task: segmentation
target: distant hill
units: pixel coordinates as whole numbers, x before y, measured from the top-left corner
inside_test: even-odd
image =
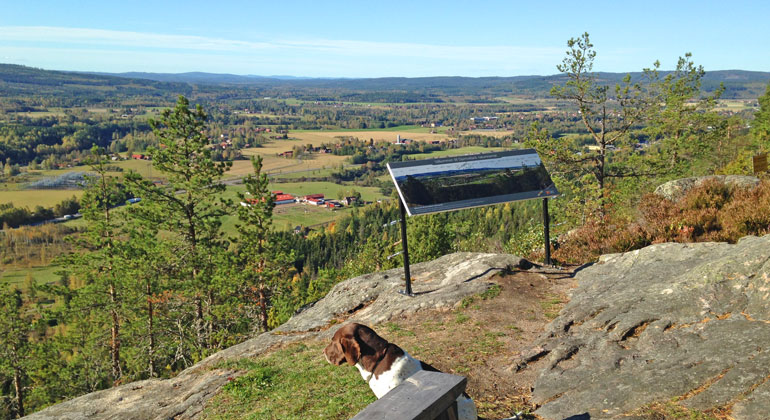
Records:
[[[404,90],[450,95],[489,94],[525,94],[539,96],[548,96],[552,85],[565,82],[565,75],[497,77],[422,77],[412,78],[400,77],[351,79],[347,78],[299,78],[287,76],[265,76],[222,74],[194,72],[177,74],[163,73],[130,73],[112,74],[116,76],[136,78],[167,82],[222,84],[247,84],[277,87],[282,86],[352,90],[377,91]],[[724,97],[729,98],[755,99],[762,94],[770,78],[770,72],[763,72],[736,70],[708,71],[703,80],[703,91],[712,93],[722,82],[726,89]],[[620,82],[626,73],[603,73],[596,73],[601,82],[612,84]],[[642,73],[634,72],[631,77],[641,77]]]
[[[18,65],[6,64],[0,64],[0,95],[7,98],[11,97],[24,98],[46,98],[48,102],[55,101],[54,105],[66,106],[72,104],[111,102],[115,103],[138,97],[149,98],[156,98],[160,101],[165,102],[172,100],[179,94],[188,94],[192,92],[192,87],[189,83],[177,82],[161,82],[140,78],[130,78],[107,75],[45,70]]]
[[[136,72],[115,74],[101,73],[82,73],[44,70],[17,65],[0,64],[0,93],[7,96],[30,95],[66,95],[100,101],[115,98],[145,96],[168,99],[180,94],[189,95],[194,92],[200,95],[211,94],[216,97],[223,93],[249,90],[252,95],[264,92],[268,96],[282,93],[305,99],[363,101],[424,102],[442,102],[445,97],[465,97],[483,102],[499,96],[518,95],[547,98],[552,85],[564,83],[565,75],[498,77],[425,77],[413,78],[399,77],[354,79],[298,78],[287,76],[265,76],[222,74],[198,72],[172,74],[168,73],[144,73]],[[770,77],[770,72],[760,72],[736,70],[708,71],[703,81],[703,92],[712,92],[723,82],[726,89],[723,98],[754,99],[763,94]],[[625,73],[597,73],[597,79],[602,83],[613,84],[621,81]],[[631,73],[632,77],[640,77],[642,73]]]

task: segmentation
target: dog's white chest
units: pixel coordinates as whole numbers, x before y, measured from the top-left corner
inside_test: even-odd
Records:
[[[372,373],[365,370],[360,364],[356,364],[363,378],[368,381],[370,387],[377,397],[379,399],[401,383],[406,379],[423,368],[419,360],[415,359],[405,352],[404,355],[396,359],[392,364],[390,369],[375,377]]]

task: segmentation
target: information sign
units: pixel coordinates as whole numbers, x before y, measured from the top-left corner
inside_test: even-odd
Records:
[[[409,215],[418,215],[462,209],[530,199],[554,197],[559,194],[535,149],[522,149],[509,151],[401,162],[388,163],[388,169]]]
[[[753,156],[753,169],[755,174],[767,172],[768,168],[768,164],[767,153],[762,154]]]

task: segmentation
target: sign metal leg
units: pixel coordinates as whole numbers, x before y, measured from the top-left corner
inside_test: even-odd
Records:
[[[543,198],[543,212],[544,234],[544,247],[545,253],[544,264],[548,265],[552,264],[551,260],[550,249],[550,236],[549,225],[550,223],[548,209],[548,198]]]
[[[401,225],[401,232],[403,255],[405,282],[405,290],[400,291],[400,293],[410,296],[414,296],[411,285],[410,270],[408,251],[407,236],[406,211],[403,201],[399,198]]]

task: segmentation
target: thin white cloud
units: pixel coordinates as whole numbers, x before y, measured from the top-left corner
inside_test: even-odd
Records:
[[[53,44],[101,47],[186,50],[239,53],[280,52],[287,55],[293,52],[304,53],[330,54],[351,57],[411,57],[427,59],[454,60],[469,60],[501,62],[517,59],[538,62],[562,54],[563,48],[540,48],[496,45],[463,46],[341,40],[314,39],[310,40],[285,40],[247,41],[184,35],[176,35],[81,28],[15,26],[0,27],[0,43],[19,42],[38,44]]]

